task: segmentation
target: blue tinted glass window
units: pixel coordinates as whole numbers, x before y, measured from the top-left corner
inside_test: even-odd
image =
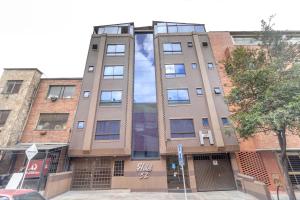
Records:
[[[107,55],[113,56],[124,55],[125,51],[125,45],[121,44],[108,44],[107,47]]]
[[[163,48],[165,52],[169,52],[173,51],[172,44],[170,43],[164,43],[163,46]]]
[[[205,32],[204,26],[202,25],[196,25],[195,27],[195,31],[198,32]]]
[[[118,79],[123,78],[123,66],[105,66],[104,69],[104,79]]]
[[[77,128],[79,129],[83,129],[84,127],[84,121],[78,121]]]
[[[213,69],[214,66],[213,63],[208,63],[208,69]]]
[[[228,126],[230,124],[228,118],[225,117],[221,118],[221,119],[224,126]]]
[[[100,99],[101,103],[121,103],[122,95],[122,91],[103,91],[102,90]]]
[[[97,121],[96,127],[95,140],[115,140],[119,139],[120,135],[120,120],[110,120],[106,121]]]
[[[175,73],[178,74],[185,74],[185,69],[184,64],[176,64],[175,67]]]
[[[187,89],[168,89],[167,91],[168,99],[168,103],[171,104],[190,103],[188,102],[190,102],[189,98],[188,91]]]
[[[177,31],[177,26],[168,26],[168,32],[171,33],[176,33]]]
[[[201,88],[196,88],[196,91],[197,95],[203,95],[203,89]]]
[[[197,68],[197,64],[196,63],[192,63],[192,65],[191,63],[192,69],[196,69]]]
[[[208,118],[202,118],[202,123],[203,127],[208,127],[209,125],[209,123]]]
[[[155,70],[154,59],[154,55],[153,34],[147,33],[135,33],[135,54],[134,77],[134,93],[132,128],[132,159],[150,159],[159,157],[159,147],[158,124],[157,115],[156,92]],[[166,49],[171,50],[171,45],[167,44],[162,46]]]
[[[221,94],[221,89],[219,87],[215,87],[214,89],[214,93],[217,94]]]
[[[195,132],[194,128],[193,121],[192,119],[171,119],[170,122],[171,137],[174,138],[182,138],[191,137],[195,137]]]

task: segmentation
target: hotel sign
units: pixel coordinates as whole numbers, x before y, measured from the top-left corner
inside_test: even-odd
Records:
[[[137,166],[136,170],[140,179],[146,179],[150,177],[153,167],[154,166],[150,163],[141,162],[137,164]]]

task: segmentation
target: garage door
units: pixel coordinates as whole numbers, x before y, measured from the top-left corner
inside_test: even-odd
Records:
[[[77,158],[72,160],[73,172],[72,189],[75,190],[93,190],[110,189],[111,187],[112,167],[112,163],[111,159],[107,158]]]
[[[203,154],[201,155],[194,155],[194,163],[196,180],[197,190],[200,191],[225,190],[233,190],[236,188],[235,185],[233,174],[230,162],[229,154]]]

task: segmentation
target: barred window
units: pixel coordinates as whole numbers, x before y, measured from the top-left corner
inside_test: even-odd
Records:
[[[124,176],[124,160],[116,160],[114,163],[114,176]]]
[[[64,113],[41,113],[40,116],[36,130],[62,130],[66,129],[66,124],[68,119],[68,115],[70,114]]]
[[[59,98],[72,98],[74,95],[75,90],[75,86],[59,86],[55,85],[54,87],[53,85],[49,87],[49,90],[47,98],[54,98],[52,97]]]
[[[0,110],[0,127],[1,127],[5,125],[7,119],[10,112],[10,110]]]
[[[21,80],[8,80],[6,84],[6,85],[5,89],[3,93],[10,94],[15,94],[19,92],[21,85],[23,81]]]
[[[106,121],[97,121],[95,139],[98,140],[118,140],[120,136],[120,120],[108,120]]]

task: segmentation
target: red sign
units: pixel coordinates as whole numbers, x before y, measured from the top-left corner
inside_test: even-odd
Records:
[[[31,160],[28,167],[25,177],[26,178],[35,178],[40,176],[41,169],[43,165],[43,161],[45,160],[41,159],[39,160]],[[48,169],[50,162],[50,158],[48,158],[47,160],[46,158],[45,166],[43,170],[43,174],[44,176],[47,175],[48,171]]]

